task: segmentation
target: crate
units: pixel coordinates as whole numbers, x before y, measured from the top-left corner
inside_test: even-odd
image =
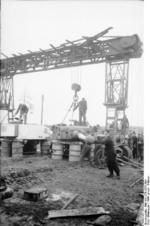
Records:
[[[48,196],[48,192],[46,188],[45,188],[34,187],[29,189],[25,191],[24,192],[24,199],[30,201],[38,201],[44,199]]]

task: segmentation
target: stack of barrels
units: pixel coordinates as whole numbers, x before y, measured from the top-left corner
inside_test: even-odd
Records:
[[[1,148],[0,146],[1,153],[1,157],[11,157],[12,155],[12,142],[6,140],[2,140],[1,143]]]
[[[80,161],[81,149],[81,143],[77,142],[70,144],[69,151],[69,161],[73,162],[78,161]]]
[[[69,161],[74,162],[74,161],[78,161],[80,160],[81,150],[81,143],[79,142],[73,142],[75,143],[71,143],[69,147]],[[55,142],[54,144],[53,142],[52,149],[52,159],[57,160],[62,160],[63,158],[64,151],[64,147],[63,144]]]
[[[59,143],[55,142],[54,144],[53,142],[52,149],[52,159],[57,160],[62,160],[63,158],[63,145]]]
[[[1,141],[1,157],[21,157],[23,154],[23,144],[20,142],[16,141],[12,142],[11,140],[5,140]]]
[[[50,142],[48,141],[42,141],[41,144],[41,155],[48,155],[50,152]]]
[[[17,158],[19,158],[23,156],[23,143],[18,141],[14,142],[12,142],[12,157]]]

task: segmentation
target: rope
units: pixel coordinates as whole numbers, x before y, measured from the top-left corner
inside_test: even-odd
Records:
[[[71,80],[71,84],[76,83],[80,85],[81,85],[82,76],[81,71],[81,67],[76,67],[78,68],[73,68],[70,72],[71,75],[70,80]]]
[[[8,113],[6,113],[6,114],[2,119],[0,122],[1,124],[6,118]]]
[[[71,85],[74,83],[76,83],[80,85],[81,87],[81,76],[82,78],[81,72],[81,68],[79,67],[76,68],[74,69],[75,68],[71,69],[70,73],[70,77]],[[62,121],[62,123],[65,121],[70,111],[72,110],[72,119],[73,121],[74,114],[74,110],[73,112],[74,107],[78,101],[79,98],[76,92],[73,97],[73,101],[66,114]]]

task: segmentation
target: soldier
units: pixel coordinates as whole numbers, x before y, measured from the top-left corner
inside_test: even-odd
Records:
[[[110,138],[110,134],[109,130],[106,130],[105,135],[105,137],[102,143],[105,144],[105,149],[106,163],[110,174],[106,177],[112,178],[114,175],[113,173],[115,172],[118,180],[119,178],[120,180],[120,170],[117,163],[115,150],[114,149],[114,143],[111,137]]]
[[[85,98],[82,98],[81,102],[80,100],[79,103],[75,106],[74,111],[78,108],[79,108],[79,121],[80,125],[86,125],[86,119],[87,105],[87,100],[86,102]]]

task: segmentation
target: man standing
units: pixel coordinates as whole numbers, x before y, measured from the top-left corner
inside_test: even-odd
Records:
[[[79,121],[80,125],[86,125],[86,119],[87,105],[87,100],[86,102],[85,98],[81,98],[83,99],[78,103],[74,109],[74,112],[78,107],[79,109]]]
[[[87,158],[91,166],[93,166],[91,158],[91,146],[89,142],[85,142],[83,145],[80,159],[80,164],[82,168],[83,166],[84,157],[85,158]]]
[[[81,134],[79,139],[83,142],[83,143],[80,159],[80,164],[82,168],[83,166],[84,157],[85,158],[87,158],[91,166],[93,166],[93,164],[91,156],[92,147],[91,144],[93,144],[95,142],[95,138],[93,136],[89,135],[86,136],[82,135],[81,137]]]
[[[125,135],[126,135],[127,132],[129,128],[129,123],[128,119],[126,115],[124,115],[124,117],[122,121],[121,130],[122,128],[122,134]]]
[[[117,179],[120,179],[120,170],[118,166],[117,160],[116,159],[116,155],[114,147],[114,143],[111,137],[110,138],[110,134],[109,130],[106,130],[105,133],[105,137],[103,142],[101,142],[105,145],[105,149],[106,163],[110,174],[106,177],[112,178],[114,176],[114,172],[116,173]]]
[[[24,123],[25,125],[27,122],[27,116],[29,109],[26,104],[20,103],[16,111],[15,115],[17,115],[19,112],[20,114],[19,118],[21,122],[21,119]]]
[[[137,159],[138,155],[137,151],[138,147],[137,144],[138,146],[138,140],[135,132],[133,132],[132,138],[133,146],[133,150],[132,151],[133,155],[133,159]]]
[[[138,151],[138,154],[139,162],[143,161],[144,146],[144,142],[143,135],[142,134],[138,134],[137,142],[138,144],[137,145],[138,149],[137,147]]]

